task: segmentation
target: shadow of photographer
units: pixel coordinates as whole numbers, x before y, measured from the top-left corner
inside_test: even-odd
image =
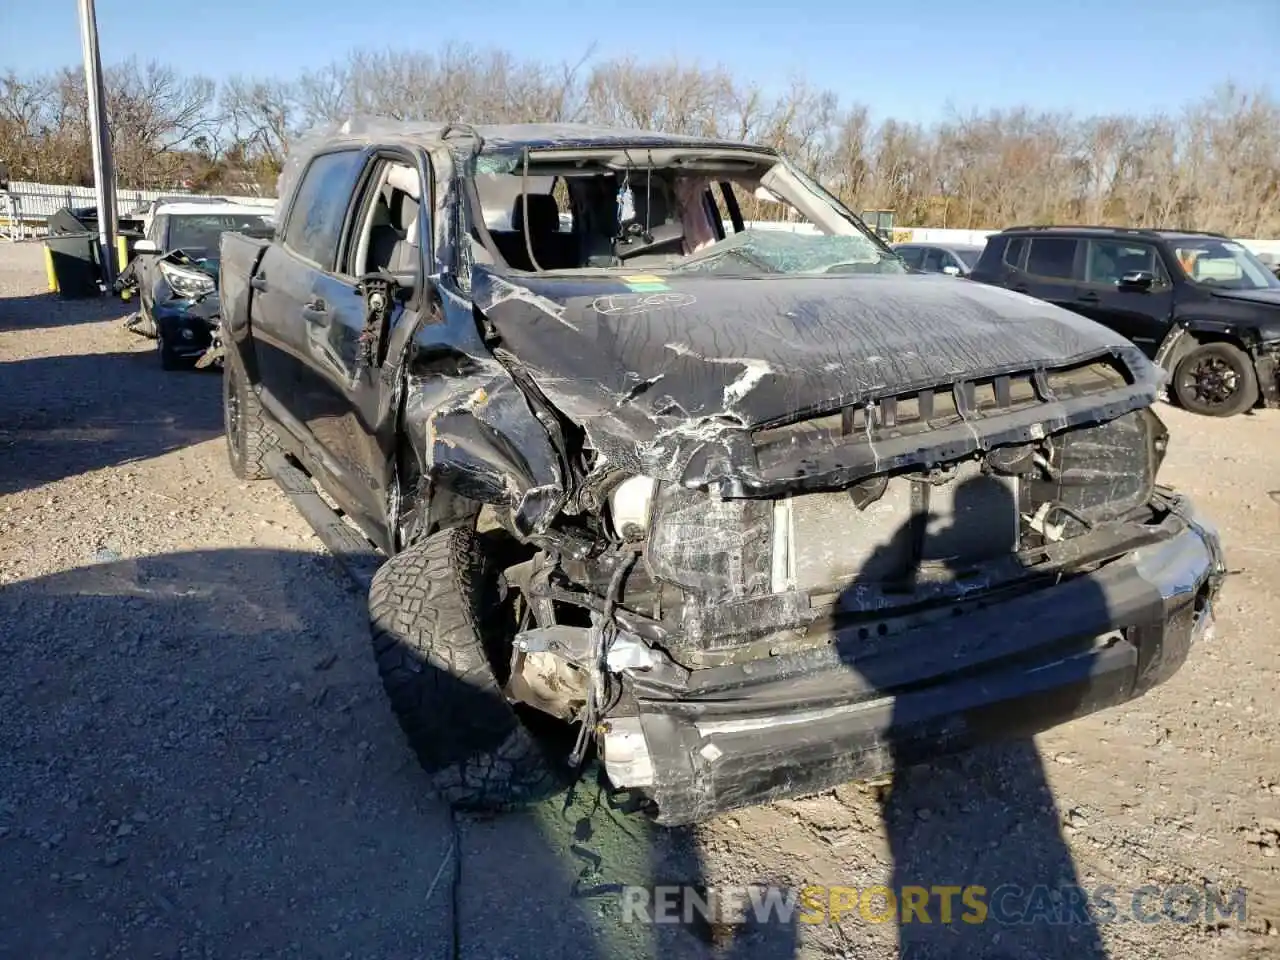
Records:
[[[1085,637],[1046,649],[1025,641],[1049,624],[1055,608],[1045,604],[1029,619],[1024,608],[1007,615],[997,596],[989,606],[984,599],[1024,571],[1016,559],[1019,520],[1012,482],[981,473],[943,487],[913,480],[914,515],[875,551],[838,602],[848,612],[922,593],[951,598],[940,618],[895,624],[839,641],[841,660],[893,706],[880,735],[896,773],[880,805],[892,859],[891,900],[881,895],[861,912],[896,922],[903,957],[1010,958],[1081,960],[1105,956],[1098,929],[1088,910],[1033,734],[1090,710],[1094,681],[1088,672],[1095,638]],[[1079,578],[1071,590],[1074,613],[1107,616],[1107,600],[1100,589]],[[1067,682],[1037,680],[1037,668],[1075,662]]]

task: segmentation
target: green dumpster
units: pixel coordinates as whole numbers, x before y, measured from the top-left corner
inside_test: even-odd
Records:
[[[99,283],[101,273],[97,251],[98,239],[95,233],[82,232],[50,236],[45,239],[46,259],[51,290],[66,299],[97,297],[101,294]]]

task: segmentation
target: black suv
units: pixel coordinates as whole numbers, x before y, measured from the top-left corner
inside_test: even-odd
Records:
[[[1267,407],[1280,405],[1276,363],[1280,360],[1280,280],[1247,248],[1224,235],[1186,231],[1054,226],[1021,226],[992,235],[970,279],[1025,293],[1083,314],[1126,336],[1172,376],[1171,392],[1186,409],[1206,415],[1229,416],[1250,410],[1261,400]]]

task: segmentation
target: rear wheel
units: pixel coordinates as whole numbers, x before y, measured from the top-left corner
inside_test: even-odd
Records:
[[[223,393],[224,423],[229,462],[234,474],[241,479],[262,479],[271,475],[265,464],[266,455],[277,445],[276,436],[267,422],[259,399],[252,389],[238,354],[230,349],[223,358]]]
[[[559,791],[565,782],[502,693],[499,677],[509,659],[508,640],[513,626],[499,594],[497,577],[474,529],[454,528],[438,532],[394,555],[375,575],[368,600],[371,630],[379,674],[400,726],[440,796],[461,809],[500,810],[541,800]]]
[[[1246,353],[1232,344],[1219,342],[1200,345],[1180,360],[1175,369],[1173,381],[1174,393],[1181,405],[1189,411],[1203,415],[1222,417],[1237,415],[1252,408],[1258,400],[1258,385],[1252,362]]]

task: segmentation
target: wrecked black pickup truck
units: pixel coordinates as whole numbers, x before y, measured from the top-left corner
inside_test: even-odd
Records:
[[[353,121],[306,138],[285,163],[275,241],[225,234],[220,256],[227,357],[223,378],[230,465],[241,478],[274,475],[332,544],[335,518],[389,557],[374,574],[368,601],[377,666],[399,722],[442,795],[464,808],[500,808],[542,797],[593,755],[606,778],[664,823],[688,823],[725,809],[826,788],[1000,737],[1026,734],[1135,697],[1171,676],[1208,629],[1224,569],[1217,533],[1184,497],[1156,482],[1168,437],[1153,409],[1160,373],[1129,341],[1080,316],[1014,292],[915,273],[829,193],[776,152],[746,144],[576,126],[482,126]],[[749,196],[792,217],[781,231],[746,224],[741,201]]]

